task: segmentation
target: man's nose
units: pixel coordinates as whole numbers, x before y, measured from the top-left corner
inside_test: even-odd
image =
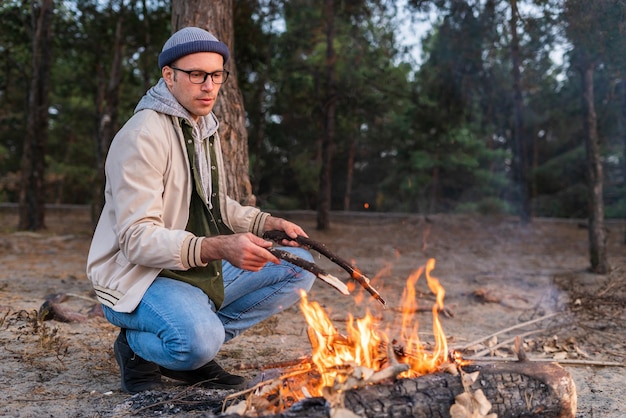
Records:
[[[209,91],[213,89],[215,87],[215,83],[212,81],[212,77],[211,76],[207,76],[206,80],[202,83],[202,89],[205,90]]]

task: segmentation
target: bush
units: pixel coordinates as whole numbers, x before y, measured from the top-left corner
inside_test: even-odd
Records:
[[[498,198],[492,197],[486,197],[477,202],[470,202],[462,203],[456,206],[455,211],[456,213],[469,214],[494,215],[503,215],[513,213],[512,209],[508,203]]]

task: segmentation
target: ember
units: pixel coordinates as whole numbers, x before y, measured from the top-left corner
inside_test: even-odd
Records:
[[[393,355],[394,351],[389,349],[396,341],[389,340],[388,332],[377,329],[375,319],[369,312],[362,318],[356,319],[350,314],[347,326],[347,336],[341,335],[334,326],[328,316],[318,303],[309,301],[303,291],[300,306],[309,327],[309,338],[313,347],[312,360],[321,376],[319,387],[313,389],[318,397],[324,388],[345,382],[349,375],[357,370],[361,373],[372,374],[399,362],[409,366],[397,370],[405,370],[397,377],[414,377],[435,372],[448,358],[446,338],[437,313],[443,309],[445,290],[431,273],[435,266],[435,259],[429,259],[425,267],[421,267],[408,278],[401,302],[402,312],[399,325],[401,330],[400,340],[397,345],[401,347],[401,356]],[[436,301],[432,308],[433,318],[434,350],[428,353],[420,340],[418,332],[418,322],[414,317],[417,311],[416,283],[424,273],[429,288],[436,297]]]

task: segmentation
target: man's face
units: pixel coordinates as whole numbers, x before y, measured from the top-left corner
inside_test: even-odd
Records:
[[[208,115],[214,107],[221,84],[216,84],[212,81],[212,77],[208,76],[204,82],[200,84],[195,84],[191,82],[189,74],[180,70],[191,71],[199,71],[207,73],[211,73],[223,70],[223,57],[219,54],[211,52],[199,52],[182,57],[168,66],[164,66],[162,70],[162,75],[170,91],[180,104],[189,111],[193,118],[196,119],[201,116]]]

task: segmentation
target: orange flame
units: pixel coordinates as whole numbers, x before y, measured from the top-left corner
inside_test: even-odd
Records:
[[[447,358],[447,341],[438,314],[444,307],[445,290],[440,284],[439,280],[430,274],[435,266],[435,259],[429,259],[425,267],[421,267],[408,278],[401,305],[403,313],[402,318],[402,340],[405,345],[407,354],[406,361],[412,367],[403,377],[412,377],[434,372]],[[432,353],[426,352],[419,338],[418,329],[418,321],[414,318],[417,308],[415,284],[424,271],[429,289],[436,297],[436,301],[432,308],[433,322],[434,349]]]
[[[321,375],[320,388],[315,389],[321,392],[321,387],[332,386],[334,382],[343,380],[341,369],[350,366],[362,366],[377,372],[387,364],[385,346],[391,343],[387,335],[389,331],[385,332],[377,330],[374,317],[368,311],[363,318],[356,319],[350,314],[346,328],[347,336],[340,335],[321,306],[316,302],[309,302],[303,290],[300,306],[309,327],[309,336],[312,346],[312,360]],[[399,377],[413,377],[434,372],[447,360],[447,341],[437,313],[443,309],[445,292],[438,279],[430,274],[435,266],[435,259],[429,259],[426,265],[419,268],[408,278],[401,302],[402,316],[400,320],[400,343],[403,347],[401,356],[396,360],[409,364],[411,368]],[[436,301],[432,308],[433,322],[434,348],[432,352],[427,352],[418,336],[418,322],[414,317],[418,310],[415,284],[424,271],[429,289],[436,297]]]

